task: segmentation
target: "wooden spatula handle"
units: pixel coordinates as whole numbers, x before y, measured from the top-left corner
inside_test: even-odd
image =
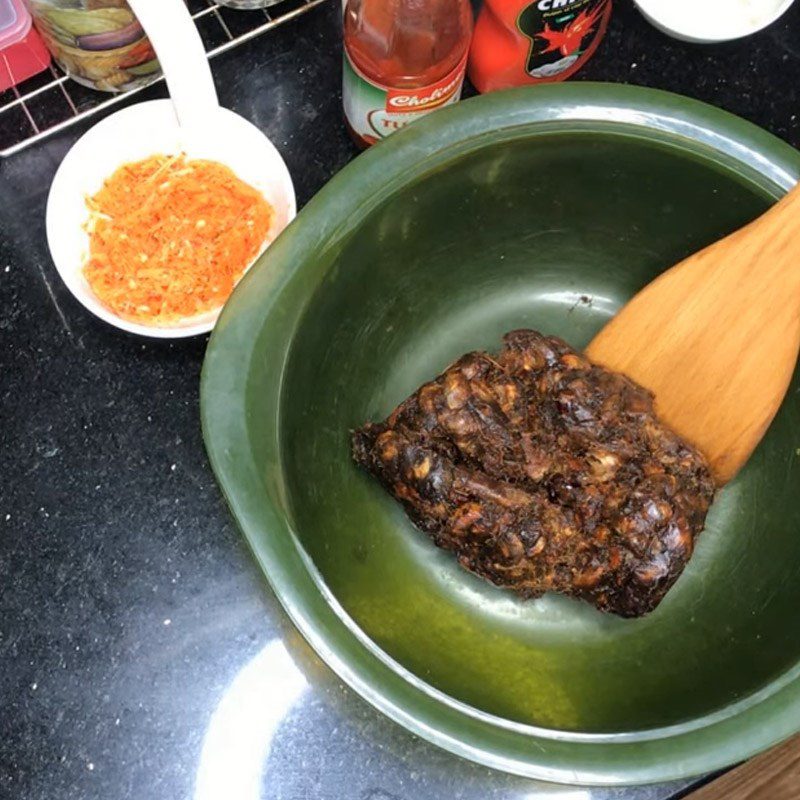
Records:
[[[798,800],[800,796],[800,737],[797,737],[728,773],[689,796],[688,800]]]

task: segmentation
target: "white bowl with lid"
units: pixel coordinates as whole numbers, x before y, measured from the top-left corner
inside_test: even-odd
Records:
[[[742,38],[762,30],[780,18],[793,4],[794,0],[633,0],[646,19],[663,32],[675,38],[694,43],[717,43]]]

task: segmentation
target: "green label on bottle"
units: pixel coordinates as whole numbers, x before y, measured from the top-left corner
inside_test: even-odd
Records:
[[[435,109],[454,103],[460,98],[466,64],[466,55],[452,72],[437,83],[415,89],[395,89],[378,84],[368,79],[354,66],[345,47],[343,74],[343,101],[345,116],[352,130],[360,137],[370,143],[374,143]]]

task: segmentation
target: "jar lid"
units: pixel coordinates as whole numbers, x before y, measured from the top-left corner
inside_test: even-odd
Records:
[[[31,26],[31,17],[21,0],[0,0],[0,50],[21,41],[27,34]]]

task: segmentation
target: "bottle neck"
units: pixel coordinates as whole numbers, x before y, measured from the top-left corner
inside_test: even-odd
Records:
[[[388,87],[414,89],[438,83],[456,69],[467,54],[472,30],[472,13],[468,0],[443,0],[427,5],[407,0],[349,0],[344,21],[344,39],[347,56],[355,68],[371,82]]]

